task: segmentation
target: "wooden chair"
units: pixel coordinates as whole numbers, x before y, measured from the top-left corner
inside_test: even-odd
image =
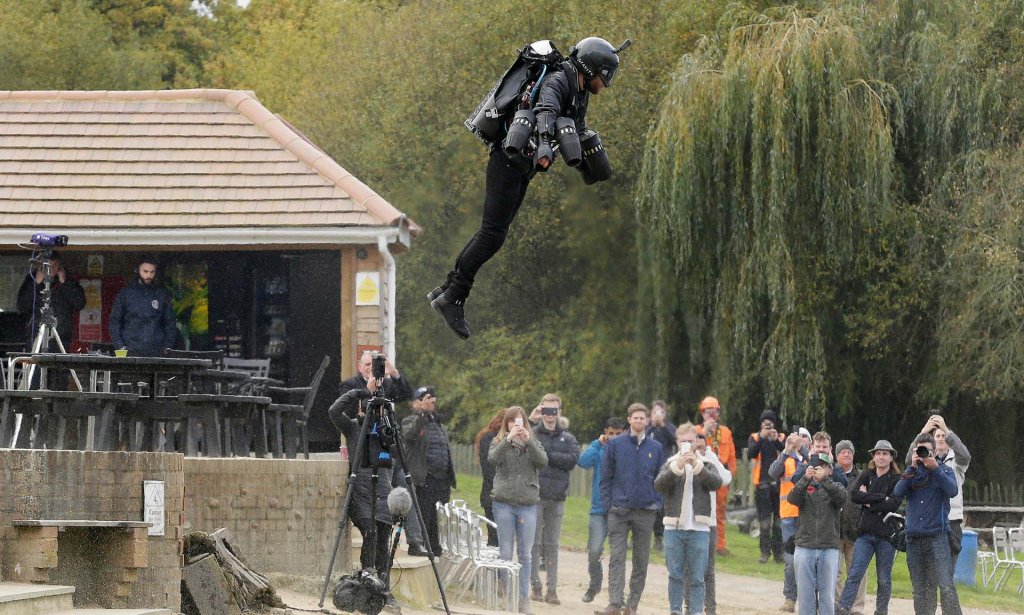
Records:
[[[268,387],[267,392],[274,400],[285,399],[292,401],[301,398],[301,403],[272,403],[267,410],[272,418],[273,454],[275,458],[283,456],[294,459],[297,455],[297,440],[301,445],[305,458],[309,459],[307,421],[323,378],[330,363],[330,357],[325,355],[309,386],[288,388],[276,387]]]

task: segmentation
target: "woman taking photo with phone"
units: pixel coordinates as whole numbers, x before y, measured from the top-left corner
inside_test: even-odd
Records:
[[[521,568],[519,574],[519,613],[532,614],[529,599],[531,557],[536,527],[537,505],[540,497],[538,471],[547,465],[547,455],[528,426],[527,415],[522,407],[512,406],[505,411],[501,427],[491,444],[488,454],[488,460],[495,468],[494,485],[492,493],[494,515],[498,530],[499,555],[502,559],[511,560],[514,542]]]

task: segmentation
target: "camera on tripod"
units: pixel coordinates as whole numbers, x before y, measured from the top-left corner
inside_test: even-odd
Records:
[[[372,366],[371,364],[372,376],[379,381],[385,377],[386,369],[386,357],[382,354],[375,354],[372,358]],[[378,394],[383,395],[382,391],[378,388]]]
[[[68,245],[69,239],[68,235],[63,235],[43,233],[34,233],[30,239],[30,243],[40,248],[48,248],[63,247]]]

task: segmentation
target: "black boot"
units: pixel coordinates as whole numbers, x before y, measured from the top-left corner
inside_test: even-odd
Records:
[[[428,301],[432,302],[438,297],[443,294],[446,289],[446,285],[436,287],[427,294]]]
[[[468,339],[470,336],[470,330],[465,318],[464,309],[464,300],[450,300],[445,293],[441,293],[436,298],[431,301],[431,305],[445,320],[447,325],[462,339]]]

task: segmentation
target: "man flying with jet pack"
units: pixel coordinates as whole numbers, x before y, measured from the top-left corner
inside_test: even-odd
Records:
[[[585,119],[589,98],[610,86],[619,64],[619,54],[631,44],[628,38],[618,49],[602,38],[590,37],[582,40],[570,50],[568,58],[563,57],[550,41],[538,41],[522,49],[517,60],[494,87],[489,95],[464,124],[490,147],[482,222],[480,227],[461,251],[445,282],[427,294],[432,306],[459,337],[466,339],[471,335],[463,310],[478,271],[500,248],[525,196],[528,185],[537,171],[546,172],[560,154],[569,166],[577,168],[588,185],[611,177],[610,164],[597,133],[587,129]]]

